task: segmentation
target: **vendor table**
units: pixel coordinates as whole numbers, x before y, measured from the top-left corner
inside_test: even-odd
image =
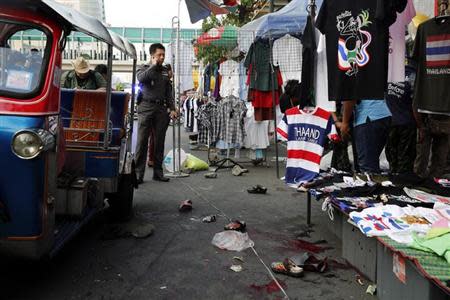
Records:
[[[348,214],[340,210],[337,206],[333,205],[334,209],[334,222],[330,229],[342,241],[342,257],[366,277],[377,284],[377,295],[380,300],[402,299],[415,300],[437,300],[450,299],[450,287],[445,284],[450,280],[450,266],[444,259],[433,254],[409,248],[405,245],[399,244],[388,238],[369,238],[362,234],[359,229],[348,222]],[[307,200],[307,224],[311,226],[311,204],[313,195],[308,191]],[[404,274],[405,277],[394,273],[394,265],[397,273]]]

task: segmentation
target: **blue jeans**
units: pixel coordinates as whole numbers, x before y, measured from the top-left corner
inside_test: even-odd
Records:
[[[354,137],[357,151],[358,163],[360,172],[380,173],[380,165],[379,161],[381,153],[386,145],[389,133],[391,117],[388,117],[373,121],[368,118],[366,123],[354,127]]]

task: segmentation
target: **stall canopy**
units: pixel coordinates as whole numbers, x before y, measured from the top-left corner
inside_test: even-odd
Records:
[[[217,15],[222,14],[226,14],[235,9],[237,5],[237,1],[225,0],[226,1],[212,0],[185,0],[186,4],[189,14],[191,23],[195,23],[201,20],[206,18],[212,14]]]
[[[234,49],[237,45],[237,28],[233,26],[223,26],[225,27],[214,28],[208,31],[199,36],[197,40],[197,45],[212,45],[229,49]]]
[[[263,16],[245,25],[238,30],[238,41],[240,49],[244,51],[247,51],[254,39],[258,37],[263,38],[277,38],[287,34],[298,35],[303,32],[309,14],[308,7],[310,0],[293,0],[280,10]],[[323,1],[324,0],[316,0],[316,5],[319,9]]]

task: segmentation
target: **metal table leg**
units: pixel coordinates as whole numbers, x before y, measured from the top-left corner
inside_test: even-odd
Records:
[[[311,226],[311,195],[308,191],[307,193],[307,225],[310,226]]]

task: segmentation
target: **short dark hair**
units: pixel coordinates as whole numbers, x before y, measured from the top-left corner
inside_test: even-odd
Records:
[[[152,54],[156,53],[157,48],[158,49],[164,50],[165,52],[165,47],[160,43],[155,43],[151,45],[149,49],[150,53],[150,55],[154,55]]]
[[[107,74],[108,69],[106,65],[104,64],[100,64],[96,66],[94,70],[97,72],[99,72],[101,74]]]

